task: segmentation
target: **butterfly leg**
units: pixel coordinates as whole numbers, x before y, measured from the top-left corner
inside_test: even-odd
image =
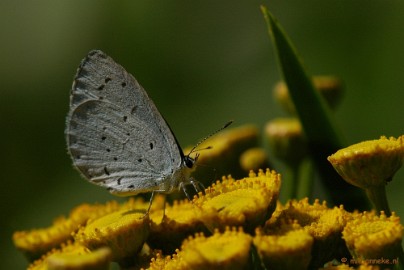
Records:
[[[185,182],[181,182],[179,186],[180,189],[182,189],[184,193],[188,199],[188,200],[192,201],[191,195],[187,192],[186,188],[186,184]]]
[[[191,177],[190,182],[193,186],[195,190],[197,193],[202,192],[203,195],[205,195],[205,189],[204,185],[200,182],[192,178]]]
[[[200,182],[192,178],[190,178],[188,182],[181,182],[179,186],[180,189],[182,189],[187,198],[191,201],[192,201],[193,197],[191,197],[191,194],[187,191],[186,186],[190,184],[193,186],[198,196],[199,191],[200,193],[201,191],[204,196],[205,194],[205,189],[204,185]]]
[[[148,215],[151,208],[152,203],[154,196],[155,191],[152,191],[152,193],[150,199],[148,208],[144,216],[144,217]]]

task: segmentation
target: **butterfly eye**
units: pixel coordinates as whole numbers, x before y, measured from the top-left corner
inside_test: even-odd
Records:
[[[192,158],[188,156],[185,156],[184,159],[185,164],[188,168],[192,168],[195,162],[196,161]]]

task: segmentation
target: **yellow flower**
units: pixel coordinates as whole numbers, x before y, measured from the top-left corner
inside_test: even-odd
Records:
[[[312,250],[313,257],[309,267],[312,269],[321,267],[324,263],[337,257],[341,258],[346,255],[346,249],[341,237],[342,231],[346,223],[352,216],[341,207],[328,208],[325,201],[321,205],[319,200],[315,200],[313,204],[309,204],[307,198],[299,201],[294,200],[290,201],[283,207],[279,205],[272,218],[266,222],[265,229],[269,231],[275,231],[284,226],[289,226],[296,221],[300,226],[314,238],[313,251]]]
[[[38,258],[42,255],[54,248],[58,247],[65,242],[72,239],[71,234],[79,229],[80,226],[86,223],[88,219],[98,217],[114,211],[120,206],[115,202],[109,202],[104,205],[98,204],[93,205],[83,204],[73,209],[68,218],[62,217],[56,219],[51,227],[40,229],[36,229],[28,231],[21,231],[13,233],[13,241],[16,247],[25,254],[27,258],[31,261]]]
[[[378,140],[365,141],[339,150],[334,154],[328,157],[328,159],[336,170],[346,182],[366,190],[368,197],[374,205],[377,211],[384,211],[388,216],[391,214],[385,190],[385,186],[392,178],[397,171],[402,165],[404,158],[404,135],[397,139],[390,137],[389,139],[383,136]]]
[[[111,250],[107,247],[102,247],[92,252],[81,254],[70,253],[66,252],[53,254],[46,259],[47,263],[48,270],[108,270],[109,268],[111,257]]]
[[[336,108],[342,98],[343,94],[343,86],[342,81],[338,78],[334,76],[313,76],[313,83],[316,88],[325,99],[327,103],[332,109]],[[278,100],[285,110],[291,113],[295,114],[295,108],[293,103],[290,98],[287,86],[284,82],[280,82],[275,85],[274,90],[274,97]]]
[[[206,211],[202,213],[201,209],[186,199],[181,201],[174,201],[172,205],[168,205],[165,209],[165,214],[163,219],[163,209],[155,211],[151,211],[150,214],[151,224],[149,237],[147,241],[151,247],[160,249],[165,253],[173,253],[189,235],[193,235],[197,232],[208,232],[208,231],[204,224],[203,219],[208,218],[208,216],[215,214],[211,211],[210,213]]]
[[[54,249],[45,254],[39,259],[33,262],[28,268],[30,270],[38,270],[61,269],[84,269],[79,267],[89,265],[98,262],[98,265],[102,264],[103,265],[108,263],[109,265],[110,250],[104,250],[91,255],[88,255],[92,252],[88,248],[82,245],[69,241],[61,245],[59,249]],[[67,261],[62,258],[66,258],[73,259]],[[72,268],[67,268],[69,263]]]
[[[236,181],[232,177],[223,178],[221,182],[218,181],[206,190],[206,194],[198,198],[194,199],[194,204],[201,208],[202,213],[216,213],[213,215],[209,214],[209,218],[204,218],[205,225],[210,228],[223,228],[229,226],[242,226],[247,231],[253,232],[256,226],[262,224],[271,215],[275,208],[281,184],[280,175],[275,172],[268,169],[265,171],[259,170],[258,175],[251,171],[249,177]]]
[[[361,142],[339,150],[334,154],[328,157],[328,159],[339,174],[349,183],[363,189],[367,189],[371,187],[376,187],[383,186],[391,179],[398,169],[402,166],[404,158],[404,135],[396,139],[392,137],[388,138],[383,136],[378,140],[373,140]]]
[[[303,130],[300,123],[298,119],[294,118],[277,118],[267,123],[265,127],[265,135],[274,155],[289,165],[295,165],[299,164],[306,155],[308,151],[307,144]]]
[[[363,260],[368,259],[373,259],[375,260],[383,258],[391,260],[398,258],[400,253],[403,234],[403,227],[400,223],[400,219],[394,213],[388,218],[383,212],[379,217],[374,211],[355,214],[354,218],[347,223],[343,231],[343,237],[349,250],[354,258]],[[378,264],[384,264],[382,262]]]
[[[266,228],[272,230],[277,228],[282,222],[287,224],[296,221],[303,227],[314,237],[317,239],[325,239],[335,232],[342,232],[343,228],[350,217],[348,213],[341,207],[328,208],[324,200],[321,204],[317,198],[312,205],[308,203],[308,198],[305,198],[299,201],[295,200],[291,200],[284,206],[279,205],[274,214],[274,218],[272,218],[266,223]]]
[[[253,148],[248,149],[241,154],[240,159],[240,165],[243,170],[247,172],[251,171],[249,170],[257,171],[260,169],[271,167],[270,166],[268,158],[266,151],[262,148],[258,147],[255,147]]]
[[[211,147],[211,149],[201,151],[199,156],[197,164],[202,164],[204,169],[201,170],[197,168],[192,174],[193,177],[207,186],[211,184],[210,180],[213,174],[220,175],[227,175],[231,173],[234,177],[242,177],[245,173],[242,169],[239,163],[239,157],[244,151],[250,148],[258,146],[259,131],[257,127],[253,125],[245,125],[239,127],[227,129],[213,136],[201,144],[197,149],[203,149],[207,147]],[[191,148],[187,148],[183,153],[188,153]],[[215,172],[214,173],[210,170],[205,168],[214,168]],[[195,157],[195,151],[190,157]]]
[[[240,229],[239,230],[226,228],[222,234],[217,229],[212,236],[206,237],[201,233],[196,234],[194,237],[190,237],[183,242],[181,249],[171,257],[162,258],[160,254],[150,265],[150,270],[159,269],[174,269],[178,270],[185,269],[205,269],[209,270],[214,269],[230,269],[228,270],[248,269],[248,263],[250,255],[250,249],[252,241],[252,237],[250,235],[246,234]]]
[[[142,248],[143,244],[147,238],[149,233],[149,218],[145,215],[144,211],[135,209],[131,210],[124,208],[123,209],[94,220],[90,220],[88,224],[80,229],[74,237],[76,241],[92,250],[96,249],[100,247],[107,246],[112,249],[112,260],[124,264],[131,258],[134,258],[135,254]]]
[[[220,233],[217,229],[213,235],[214,236],[206,237],[201,234],[197,234],[194,238],[190,238],[185,241],[184,242],[181,248],[181,257],[189,267],[188,269],[214,269],[220,267],[220,269],[248,269],[248,264],[249,255],[252,239],[250,235],[246,234],[240,229],[239,230],[226,228],[225,233]]]
[[[264,265],[269,269],[291,270],[298,269],[307,269],[311,259],[311,253],[313,241],[313,237],[299,226],[296,226],[301,228],[287,230],[284,232],[280,232],[270,235],[265,235],[261,230],[257,230],[253,241]]]

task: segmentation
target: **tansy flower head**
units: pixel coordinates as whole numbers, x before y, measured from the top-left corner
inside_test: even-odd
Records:
[[[390,137],[389,139],[383,136],[379,140],[365,141],[340,150],[327,158],[344,180],[351,184],[361,188],[365,190],[368,197],[375,207],[377,211],[384,211],[388,216],[391,214],[386,195],[385,186],[389,180],[390,182],[393,176],[402,165],[404,158],[404,135],[397,139]]]
[[[349,250],[354,258],[363,260],[370,259],[377,259],[384,258],[392,260],[398,258],[400,253],[402,237],[403,237],[403,226],[401,225],[399,217],[396,216],[394,212],[388,218],[383,212],[379,217],[374,211],[372,212],[357,213],[354,218],[347,223],[343,231],[343,237]]]
[[[205,195],[198,198],[194,199],[194,204],[201,208],[201,211],[209,213],[214,212],[214,215],[209,215],[210,219],[204,218],[205,225],[211,228],[220,228],[224,229],[225,226],[243,226],[246,231],[253,232],[256,226],[261,224],[271,215],[275,208],[280,188],[280,175],[275,172],[268,169],[265,172],[261,170],[256,174],[251,171],[249,177],[236,181],[232,177],[225,178],[208,188]]]
[[[282,231],[280,230],[275,234],[269,235],[265,235],[261,230],[257,230],[254,239],[254,244],[263,263],[267,269],[278,269],[282,270],[303,269],[307,269],[311,259],[311,253],[313,241],[313,237],[306,231],[301,228],[297,223],[294,227],[292,224],[291,228],[295,227],[297,229],[291,229]]]
[[[111,250],[107,247],[103,247],[93,251],[82,254],[78,254],[65,252],[53,254],[46,259],[47,265],[47,269],[52,270],[108,270],[109,268],[111,257]]]
[[[40,259],[36,260],[32,263],[29,265],[28,270],[45,270],[49,269],[48,266],[47,259],[54,255],[61,254],[78,255],[82,255],[87,254],[91,252],[88,248],[82,245],[75,243],[71,241],[67,241],[67,242],[60,245],[60,248],[56,249],[53,249],[45,254],[42,255]]]
[[[293,223],[295,220],[303,227],[314,237],[320,239],[324,239],[331,233],[335,231],[341,232],[348,218],[351,216],[341,207],[328,208],[325,201],[321,202],[316,199],[313,204],[309,204],[307,197],[299,201],[295,200],[289,201],[285,206],[279,205],[274,213],[274,217],[269,220],[266,225],[266,228],[272,230],[278,227],[280,223]]]
[[[338,78],[334,76],[314,76],[313,79],[313,83],[315,87],[325,99],[327,103],[332,109],[336,108],[342,98],[343,94],[343,86],[342,81]],[[274,97],[278,100],[285,110],[291,113],[295,114],[295,108],[293,103],[290,98],[288,89],[285,83],[283,81],[276,84],[274,88]]]
[[[391,179],[398,169],[402,166],[404,157],[404,135],[396,139],[392,137],[388,138],[383,136],[378,140],[373,140],[361,142],[339,150],[334,154],[328,157],[328,159],[336,170],[344,180],[351,184],[366,190],[370,187],[376,187],[383,186]]]
[[[342,231],[347,221],[351,216],[341,207],[328,208],[325,201],[321,205],[318,199],[313,204],[309,204],[307,198],[299,201],[293,200],[287,203],[284,207],[279,206],[274,215],[275,216],[266,222],[265,229],[269,231],[279,230],[283,226],[296,222],[314,238],[312,253],[312,259],[310,265],[310,269],[318,268],[323,265],[325,261],[331,260],[335,257],[340,257],[345,256],[347,252],[344,244],[341,238]]]
[[[265,127],[265,135],[271,149],[274,155],[289,165],[295,165],[299,163],[307,154],[307,145],[301,125],[298,119],[294,118],[278,118],[267,123]]]
[[[176,201],[175,200],[172,205],[168,205],[165,210],[151,211],[150,214],[151,224],[149,237],[147,241],[151,247],[161,249],[165,254],[173,253],[189,235],[193,235],[197,232],[208,232],[203,221],[205,219],[210,219],[208,215],[214,215],[214,211],[203,211],[188,200]],[[164,213],[164,219],[163,216],[163,211]]]
[[[250,235],[244,233],[240,230],[226,228],[223,234],[216,230],[214,234],[209,237],[205,237],[201,234],[197,234],[194,238],[190,238],[185,240],[181,248],[181,257],[189,267],[188,269],[217,269],[220,265],[220,269],[248,269],[248,263],[250,248],[252,240]]]
[[[62,217],[56,220],[55,220],[53,225],[47,228],[41,229],[36,229],[28,231],[18,231],[13,234],[13,240],[15,245],[19,250],[23,252],[26,257],[31,261],[36,259],[50,250],[59,246],[71,238],[71,234],[78,226],[68,219]]]
[[[201,233],[196,234],[194,237],[190,237],[183,242],[181,249],[171,257],[162,258],[162,256],[158,256],[150,265],[150,269],[179,269],[228,269],[234,270],[249,269],[248,264],[252,239],[250,235],[244,233],[240,230],[226,228],[222,234],[217,229],[212,236],[206,237]]]
[[[144,211],[134,210],[130,210],[123,208],[123,209],[94,220],[90,220],[86,226],[80,229],[74,237],[76,241],[82,244],[92,250],[105,246],[111,247],[112,252],[112,260],[125,265],[127,259],[134,256],[142,247],[149,233],[149,218],[144,216]]]
[[[54,248],[58,247],[65,242],[72,239],[71,234],[76,231],[77,231],[80,226],[86,223],[88,219],[102,216],[113,211],[117,210],[119,206],[116,202],[109,202],[105,204],[96,204],[92,205],[88,204],[83,204],[73,209],[68,218],[62,217],[56,219],[51,227],[40,229],[36,229],[28,231],[23,231],[15,232],[13,236],[13,240],[16,247],[24,253],[29,260],[33,260],[38,258],[42,255]]]
[[[271,167],[270,166],[268,158],[266,151],[262,148],[258,147],[256,147],[248,149],[241,154],[240,159],[240,165],[242,169],[246,172],[248,172],[251,170],[256,171],[260,170],[259,169]]]
[[[234,177],[241,177],[245,174],[240,166],[239,159],[240,155],[246,150],[253,147],[256,147],[258,143],[259,131],[257,127],[253,125],[246,125],[227,129],[213,136],[201,144],[197,149],[203,149],[209,146],[211,149],[201,152],[197,162],[204,165],[204,167],[210,167],[215,168],[215,175],[227,175],[231,173]],[[206,170],[198,170],[198,168],[191,174],[206,186],[211,184],[207,181],[212,177],[212,173],[207,174]],[[187,149],[183,152],[187,153],[191,149]],[[195,152],[190,156],[195,157]]]

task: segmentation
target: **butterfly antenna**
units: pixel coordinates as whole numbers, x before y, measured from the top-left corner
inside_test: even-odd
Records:
[[[198,142],[191,150],[188,154],[187,156],[188,156],[194,152],[195,152],[197,147],[206,140],[219,132],[223,130],[229,126],[233,123],[233,120],[230,120],[223,126],[210,134]],[[208,147],[201,149],[197,150],[198,151],[203,150],[210,149],[213,147],[209,146]]]

